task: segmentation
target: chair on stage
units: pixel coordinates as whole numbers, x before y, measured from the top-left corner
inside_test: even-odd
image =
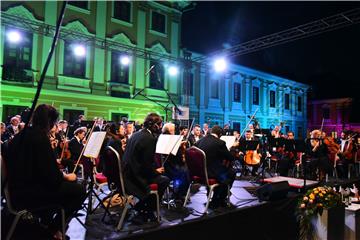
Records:
[[[198,183],[205,186],[209,188],[205,209],[203,214],[206,214],[212,197],[213,196],[214,188],[220,186],[215,179],[210,179],[208,178],[206,158],[204,151],[194,146],[192,146],[186,150],[186,163],[188,167],[191,180],[184,202],[184,207],[186,207],[187,202],[189,198],[192,185]]]
[[[2,158],[1,163],[2,185],[2,187],[5,199],[6,207],[9,213],[15,216],[14,220],[12,222],[8,232],[5,239],[8,240],[12,239],[14,233],[17,225],[20,219],[28,220],[32,220],[37,218],[37,214],[43,211],[49,210],[53,211],[57,214],[60,214],[61,218],[61,226],[62,238],[65,239],[65,230],[66,226],[65,217],[65,212],[63,208],[59,205],[51,204],[35,208],[23,209],[16,209],[12,203],[9,188],[8,190],[9,180],[7,175],[6,168],[4,158]]]
[[[109,183],[113,185],[114,188],[110,196],[110,200],[117,192],[123,201],[124,201],[122,205],[123,209],[121,216],[116,228],[118,231],[122,229],[125,218],[128,211],[132,206],[131,204],[132,196],[126,193],[124,181],[122,164],[120,156],[118,152],[111,146],[107,146],[104,155],[104,161],[105,163],[104,172],[108,179]],[[151,190],[150,194],[154,194],[156,196],[157,204],[157,219],[160,223],[160,210],[159,197],[157,189],[158,189],[158,184],[152,184],[149,186]],[[106,212],[105,211],[103,218],[104,220]],[[110,206],[110,202],[109,203],[108,207]]]

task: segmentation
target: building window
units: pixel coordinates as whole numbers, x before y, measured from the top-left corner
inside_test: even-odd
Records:
[[[72,0],[68,1],[68,4],[75,6],[79,8],[86,9],[88,9],[88,1],[70,1]]]
[[[65,42],[64,45],[65,45],[64,58],[64,67],[63,71],[66,76],[81,78],[85,78],[86,60],[86,56],[77,56],[75,55],[73,50],[74,44],[73,44],[69,42]]]
[[[236,82],[234,84],[234,102],[241,102],[241,84]]]
[[[192,73],[187,73],[189,74],[184,74],[184,82],[183,93],[184,95],[188,95],[193,96],[193,88],[194,74]],[[188,76],[188,78],[185,77]]]
[[[32,63],[32,41],[33,35],[29,33],[24,32],[20,32],[21,37],[21,41],[15,43],[10,41],[6,38],[4,45],[4,58],[2,78],[5,80],[9,80],[25,82],[31,82],[32,80],[31,61]]]
[[[211,79],[211,98],[213,98],[218,99],[219,97],[219,80],[215,78]]]
[[[298,137],[296,138],[301,139],[303,138],[303,128],[301,127],[299,127],[297,128],[298,132],[297,130],[298,136]]]
[[[290,102],[290,95],[289,94],[285,94],[285,109],[288,110],[289,110]]]
[[[253,105],[259,105],[259,87],[253,87]]]
[[[74,123],[79,117],[79,115],[84,115],[84,110],[67,109],[64,109],[63,112],[63,119],[68,121],[70,124],[74,124]]]
[[[302,97],[300,96],[298,96],[297,107],[297,111],[301,112],[302,110]]]
[[[131,23],[131,3],[126,1],[114,1],[113,17],[120,20]]]
[[[112,52],[111,61],[111,82],[117,83],[121,83],[128,84],[129,80],[129,65],[121,64],[120,57],[121,59],[122,54],[118,52]]]
[[[233,130],[235,130],[239,132],[240,134],[240,130],[241,126],[240,122],[233,122]]]
[[[9,124],[12,117],[16,115],[21,115],[22,117],[22,121],[25,121],[23,114],[25,109],[27,109],[29,108],[25,106],[9,105],[3,105],[2,120],[5,124]]]
[[[164,67],[162,63],[154,60],[151,60],[150,63],[150,67],[154,66],[152,70],[151,70],[149,74],[150,76],[150,88],[159,89],[163,89],[164,87],[165,72]]]
[[[330,109],[327,107],[326,107],[322,109],[322,115],[324,119],[330,119]]]
[[[128,118],[128,114],[122,113],[111,113],[111,119],[110,119],[111,121],[116,123],[120,123],[124,117]]]
[[[152,11],[152,27],[151,29],[158,32],[162,33],[166,33],[166,16],[157,12]]]
[[[285,127],[285,133],[288,133],[290,130],[290,128],[287,124]]]
[[[270,94],[270,107],[275,108],[275,91],[272,91],[271,89]]]

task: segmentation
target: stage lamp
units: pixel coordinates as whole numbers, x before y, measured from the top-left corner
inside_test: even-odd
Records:
[[[178,68],[175,66],[170,66],[168,69],[169,74],[172,76],[176,76],[178,73]]]
[[[214,62],[214,68],[216,72],[222,72],[226,70],[227,66],[226,60],[223,58],[218,58],[220,59],[216,59]]]
[[[130,61],[130,57],[126,55],[124,55],[120,57],[120,63],[125,66],[129,65]]]
[[[73,48],[73,53],[76,55],[74,56],[83,57],[86,55],[86,51],[84,46],[80,45],[74,45]]]
[[[19,43],[21,40],[21,35],[18,31],[12,30],[13,31],[9,31],[7,34],[7,38],[9,42],[14,43]]]

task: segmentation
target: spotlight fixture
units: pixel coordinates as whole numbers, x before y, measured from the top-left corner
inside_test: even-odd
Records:
[[[218,58],[220,59],[216,59],[214,62],[214,68],[216,72],[222,72],[226,70],[227,66],[226,60],[223,58]]]
[[[14,43],[19,43],[21,40],[21,35],[18,31],[12,30],[13,31],[9,31],[7,34],[7,38],[9,42]]]

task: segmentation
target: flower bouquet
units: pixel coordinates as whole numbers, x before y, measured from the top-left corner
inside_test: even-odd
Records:
[[[324,186],[322,187],[318,187],[308,190],[306,193],[298,202],[297,214],[300,225],[300,239],[316,239],[314,224],[313,226],[312,221],[315,217],[323,215],[323,211],[329,209],[337,207],[342,207],[343,205],[341,197],[338,193],[334,191],[331,187]]]

